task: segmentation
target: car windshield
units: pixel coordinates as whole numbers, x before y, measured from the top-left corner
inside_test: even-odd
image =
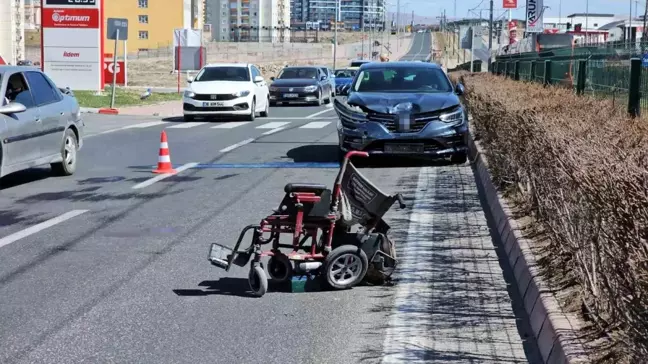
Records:
[[[364,64],[369,62],[367,61],[352,61],[351,63],[351,67],[359,67]]]
[[[453,87],[441,69],[425,67],[392,67],[386,66],[379,68],[361,70],[353,86],[353,91],[360,92],[414,92],[419,93],[448,92],[453,92]]]
[[[194,82],[227,81],[250,81],[250,76],[247,67],[238,67],[234,66],[232,67],[207,67],[202,70],[196,77]]]
[[[317,68],[284,68],[278,77],[280,79],[317,79]]]
[[[353,78],[357,72],[357,70],[345,69],[339,69],[335,71],[335,77],[340,78]]]

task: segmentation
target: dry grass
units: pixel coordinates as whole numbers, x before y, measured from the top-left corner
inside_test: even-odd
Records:
[[[473,74],[459,73],[452,76],[460,78],[467,87],[466,101],[473,116],[477,136],[486,149],[490,169],[495,182],[517,206],[520,215],[532,220],[544,241],[545,258],[540,262],[555,283],[559,282],[573,292],[571,306],[582,308],[583,316],[606,345],[590,345],[598,363],[642,363],[648,358],[648,207],[648,120],[629,118],[623,109],[613,105],[611,101],[576,96],[568,90],[509,80],[488,74]]]

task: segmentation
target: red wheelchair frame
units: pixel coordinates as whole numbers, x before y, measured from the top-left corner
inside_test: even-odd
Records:
[[[337,289],[344,289],[354,286],[364,279],[370,267],[369,262],[377,263],[395,268],[396,260],[393,251],[384,247],[388,226],[378,215],[355,239],[348,231],[339,232],[336,226],[340,221],[339,208],[342,192],[342,179],[352,156],[369,157],[368,153],[359,151],[350,151],[345,156],[335,182],[332,195],[325,185],[315,184],[287,184],[284,189],[286,194],[278,210],[273,214],[266,217],[257,225],[248,225],[242,231],[233,249],[213,242],[210,248],[209,260],[212,264],[229,271],[233,264],[243,267],[252,261],[248,279],[253,295],[260,297],[264,295],[268,288],[268,280],[261,261],[261,257],[269,257],[268,270],[271,278],[277,282],[288,281],[297,272],[307,273],[324,267],[328,284]],[[343,264],[340,259],[346,263],[342,277],[351,272],[352,277],[345,280],[338,280],[328,273],[333,272],[331,265],[336,264],[335,268]],[[254,231],[251,246],[244,250],[239,250],[242,241],[249,229]],[[402,195],[387,196],[387,209],[397,200],[401,208],[405,207]],[[292,244],[280,244],[279,239],[281,234],[292,234]],[[271,243],[273,248],[263,251],[260,246]],[[347,242],[336,247],[336,237]],[[293,250],[287,254],[281,251],[282,247]],[[304,244],[311,240],[310,249],[305,249]],[[373,230],[380,230],[377,234],[371,235]],[[317,236],[322,231],[319,242]]]

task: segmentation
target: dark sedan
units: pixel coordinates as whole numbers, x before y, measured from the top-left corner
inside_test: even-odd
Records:
[[[362,65],[343,97],[335,100],[334,105],[339,118],[337,127],[338,131],[340,153],[343,154],[351,150],[359,150],[380,155],[408,155],[438,157],[449,157],[453,162],[464,163],[467,158],[468,123],[466,111],[459,97],[465,91],[462,84],[454,86],[444,71],[437,64],[418,62],[389,62],[387,63],[373,63]]]
[[[276,78],[271,77],[272,82],[269,89],[270,97],[270,104],[273,106],[279,103],[306,103],[318,105],[332,102],[334,89],[333,91],[331,84],[325,75],[319,67],[297,66],[284,68]]]

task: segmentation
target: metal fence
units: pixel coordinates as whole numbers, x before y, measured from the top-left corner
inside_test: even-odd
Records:
[[[630,113],[638,107],[644,111],[648,109],[648,78],[642,64],[643,55],[648,48],[648,44],[639,44],[631,47],[603,45],[553,49],[548,51],[527,53],[497,57],[491,68],[492,73],[503,75],[512,79],[529,82],[536,82],[572,88],[579,94],[586,94],[599,97],[611,97],[628,106]]]

